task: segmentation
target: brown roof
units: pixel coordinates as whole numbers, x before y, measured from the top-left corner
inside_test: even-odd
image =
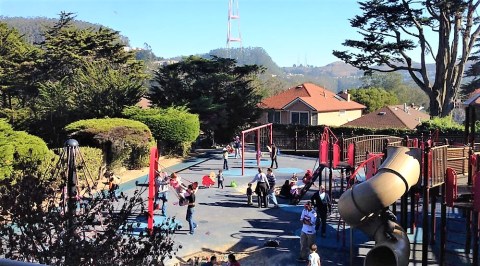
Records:
[[[386,128],[409,129],[413,129],[423,121],[430,120],[430,115],[416,108],[408,107],[406,112],[403,105],[393,105],[391,106],[387,106],[349,122],[342,126],[375,128],[382,129]]]
[[[268,108],[280,110],[288,108],[289,105],[294,103],[297,101],[302,101],[315,111],[322,112],[344,110],[353,110],[366,108],[365,106],[353,101],[348,101],[336,94],[326,89],[311,83],[306,83],[290,88],[274,96],[264,99],[260,105],[263,108]]]
[[[138,103],[136,105],[143,109],[145,109],[150,108],[151,104],[150,100],[146,99],[147,98],[142,97]]]

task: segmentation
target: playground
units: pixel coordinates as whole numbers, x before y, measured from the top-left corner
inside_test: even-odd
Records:
[[[258,140],[248,147],[243,147],[242,158],[235,159],[231,153],[229,160],[230,169],[224,171],[226,188],[222,189],[214,185],[209,188],[200,186],[196,194],[197,204],[194,218],[199,226],[194,235],[189,235],[185,218],[186,207],[180,205],[174,193],[170,193],[167,209],[167,217],[173,217],[181,228],[176,232],[175,239],[182,247],[169,264],[183,265],[215,255],[221,259],[230,253],[235,253],[243,265],[298,265],[300,225],[299,216],[304,204],[318,187],[310,187],[315,183],[324,184],[334,201],[334,211],[328,219],[327,237],[323,238],[318,234],[316,240],[323,265],[448,265],[478,265],[478,237],[476,201],[469,180],[475,180],[467,172],[476,173],[477,155],[467,147],[442,143],[432,137],[422,140],[388,136],[364,136],[347,139],[339,139],[326,129],[319,143],[319,159],[298,156],[278,155],[279,168],[274,170],[279,187],[295,173],[301,177],[308,168],[314,171],[312,182],[305,184],[294,200],[279,199],[280,208],[259,208],[247,205],[246,192],[247,185],[252,179],[258,166],[265,169],[270,166],[271,161],[267,154],[255,149],[263,145]],[[202,177],[222,168],[223,161],[220,150],[210,152],[202,158],[181,163],[161,170],[178,173],[187,183],[202,182]],[[386,208],[396,217],[396,221],[383,219]],[[155,213],[151,223],[161,223],[166,217]],[[392,227],[393,240],[384,238],[388,227]],[[136,184],[143,182],[148,183],[148,175],[136,180]],[[123,187],[124,192],[135,188],[131,184]],[[237,184],[229,186],[233,180]]]
[[[234,156],[233,151],[228,155],[229,167],[223,171],[225,188],[216,187],[215,176],[223,166],[225,149],[210,150],[199,156],[174,165],[163,166],[156,147],[151,148],[149,173],[120,185],[120,192],[129,197],[141,189],[143,200],[147,202],[147,215],[141,213],[134,220],[133,232],[150,232],[155,224],[177,229],[173,237],[180,248],[166,263],[170,265],[195,265],[214,254],[223,262],[229,253],[236,254],[242,265],[296,265],[299,254],[300,216],[304,203],[309,201],[312,194],[322,185],[333,200],[333,211],[329,218],[326,236],[315,235],[323,265],[478,265],[478,212],[480,208],[480,185],[480,163],[480,154],[475,139],[476,113],[467,107],[465,144],[439,140],[437,132],[423,138],[379,135],[348,137],[338,137],[326,126],[318,141],[318,158],[278,154],[278,166],[274,170],[277,188],[293,175],[302,176],[309,170],[313,173],[290,198],[279,198],[279,208],[248,205],[246,196],[247,184],[251,182],[259,167],[265,169],[272,165],[270,154],[275,139],[271,123],[243,131],[241,135],[241,157]],[[194,220],[198,226],[194,232],[188,228],[185,216],[187,212],[182,200],[186,196],[178,183],[192,186],[196,196]],[[157,194],[154,180],[157,176],[170,177],[165,216],[153,204]],[[79,142],[68,140],[65,155],[74,154]],[[73,173],[74,165],[68,164]],[[205,180],[211,181],[207,186]]]

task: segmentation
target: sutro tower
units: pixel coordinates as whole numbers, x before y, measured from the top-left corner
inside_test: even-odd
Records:
[[[240,17],[239,12],[238,1],[236,0],[229,0],[228,20],[227,31],[227,48],[229,48],[231,42],[236,42],[240,43],[240,47],[242,46],[242,42],[240,28]],[[236,20],[237,31],[238,33],[237,37],[233,36],[232,35],[232,21],[233,21]]]

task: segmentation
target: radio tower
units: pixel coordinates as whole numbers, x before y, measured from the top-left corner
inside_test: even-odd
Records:
[[[242,47],[242,42],[240,28],[240,20],[238,2],[237,0],[229,0],[228,20],[227,31],[227,48],[230,48],[230,43],[233,42],[238,42],[240,43],[240,47]],[[236,20],[237,29],[238,33],[238,37],[232,36],[232,21],[233,21]]]

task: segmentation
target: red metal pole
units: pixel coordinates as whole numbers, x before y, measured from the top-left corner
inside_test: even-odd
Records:
[[[270,131],[270,143],[268,144],[272,144],[273,142],[273,125],[271,124],[269,125]]]
[[[148,207],[148,221],[147,228],[149,233],[153,232],[153,218],[155,194],[155,175],[158,169],[158,152],[157,147],[152,147],[150,151],[150,158],[149,179],[149,186]]]
[[[242,161],[242,177],[244,174],[244,166],[245,166],[244,162],[245,158],[244,153],[244,148],[245,138],[244,140],[245,135],[242,131],[241,145]]]
[[[256,152],[257,166],[260,167],[260,157],[261,153],[260,142],[260,129],[257,129],[256,131],[257,141],[256,139],[257,143],[256,148]]]

